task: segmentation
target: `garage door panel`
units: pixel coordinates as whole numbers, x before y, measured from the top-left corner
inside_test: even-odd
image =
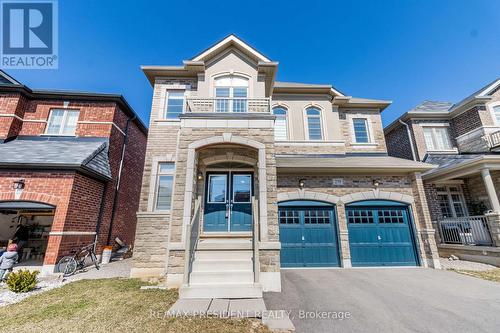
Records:
[[[346,207],[349,236],[349,241],[351,252],[351,260],[353,266],[403,266],[416,265],[417,263],[413,236],[410,227],[410,222],[407,207],[385,207],[369,206],[369,202],[365,202],[363,207]]]
[[[334,211],[334,207],[279,207],[280,227],[280,240],[282,245],[281,256],[281,261],[282,267],[320,267],[339,266],[337,236]]]

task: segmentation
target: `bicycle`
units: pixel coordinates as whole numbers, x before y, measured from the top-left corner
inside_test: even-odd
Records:
[[[58,265],[58,272],[63,273],[63,276],[66,277],[73,275],[78,270],[82,270],[85,266],[86,259],[90,258],[98,271],[99,269],[99,265],[95,251],[95,243],[91,244],[83,247],[78,250],[77,253],[72,256],[65,256],[59,260]]]

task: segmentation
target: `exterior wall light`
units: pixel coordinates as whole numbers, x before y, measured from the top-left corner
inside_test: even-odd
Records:
[[[24,179],[21,179],[14,181],[13,185],[13,189],[16,190],[20,190],[24,189],[25,185],[25,181]]]
[[[197,177],[198,180],[202,180],[203,178],[203,173],[202,172],[198,172]]]
[[[305,179],[300,179],[299,182],[299,188],[302,189],[304,188],[305,184]]]
[[[377,180],[373,180],[373,186],[376,188],[380,187],[379,186],[379,181]]]

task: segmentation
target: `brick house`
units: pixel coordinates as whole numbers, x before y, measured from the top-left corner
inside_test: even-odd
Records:
[[[500,205],[498,199],[500,188],[500,155],[498,154],[500,146],[500,79],[497,79],[457,103],[426,101],[401,116],[384,129],[389,155],[434,164],[439,167],[422,174],[432,220],[437,232],[439,255],[446,256],[453,254],[466,259],[477,260],[500,265]]]
[[[81,246],[90,244],[97,238],[99,254],[105,244],[113,244],[114,237],[118,237],[128,244],[133,244],[147,137],[147,129],[121,95],[39,90],[31,90],[0,70],[0,241],[2,246],[13,237],[17,224],[21,223],[30,229],[30,238],[24,250],[27,261],[43,261],[43,273],[53,272],[58,259]]]
[[[432,169],[432,165],[388,156],[380,114],[391,102],[348,96],[330,85],[281,82],[275,80],[278,64],[235,36],[231,35],[178,66],[142,66],[143,71],[153,87],[152,109],[131,276],[146,278],[166,277],[167,287],[180,287],[180,298],[219,297],[262,297],[262,291],[280,291],[280,269],[288,267],[414,266],[439,267],[437,251],[420,173]]]

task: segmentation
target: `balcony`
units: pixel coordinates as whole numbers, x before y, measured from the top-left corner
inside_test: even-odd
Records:
[[[496,148],[500,146],[500,131],[497,131],[490,134],[489,135],[489,143],[491,149]]]
[[[208,113],[212,112],[223,113],[270,113],[270,98],[187,98],[185,112],[188,113]]]

